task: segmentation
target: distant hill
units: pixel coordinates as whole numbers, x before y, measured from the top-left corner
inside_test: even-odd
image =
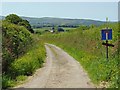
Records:
[[[67,26],[74,25],[72,26],[81,25],[92,25],[90,24],[99,25],[106,23],[102,21],[93,20],[85,19],[74,19],[60,18],[56,18],[46,17],[40,18],[26,17],[21,17],[24,19],[28,20],[30,22],[31,26],[40,27],[44,26],[48,26],[59,25],[57,26],[63,25]],[[0,16],[0,20],[1,19],[3,18],[4,20],[4,16]]]
[[[92,20],[82,19],[73,19],[59,18],[53,18],[49,17],[37,18],[23,17],[21,18],[28,20],[32,26],[42,26],[46,25],[47,26],[60,25],[67,25],[65,26],[69,25],[67,26],[74,25],[92,25],[90,24],[100,25],[106,22]]]

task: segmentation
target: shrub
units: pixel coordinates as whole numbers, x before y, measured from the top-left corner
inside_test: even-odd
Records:
[[[11,64],[10,68],[10,72],[13,78],[20,75],[32,75],[36,69],[40,68],[40,66],[41,68],[44,61],[45,55],[45,51],[44,46],[43,46],[39,44],[39,46],[35,48],[34,48],[26,53],[26,54],[18,59],[17,59]]]
[[[14,86],[15,84],[14,80],[11,79],[10,76],[3,74],[2,77],[2,88],[6,89],[6,88]]]
[[[18,26],[14,24],[8,23],[10,22],[3,21],[2,26],[2,33],[3,41],[2,39],[3,58],[3,71],[7,71],[7,68],[12,61],[16,58],[17,58],[25,53],[28,48],[28,46],[30,46],[32,42],[32,36],[28,30],[22,26]]]
[[[9,14],[9,15],[5,17],[5,21],[18,25],[23,26],[29,31],[32,33],[34,33],[33,28],[32,30],[31,26],[27,20],[24,20],[20,17],[15,14]]]
[[[18,25],[23,26],[32,33],[34,33],[33,28],[32,30],[31,26],[27,20],[22,20],[22,21],[18,23]]]
[[[5,21],[6,20],[11,23],[17,24],[22,21],[22,18],[21,18],[15,14],[9,14],[9,15],[5,17]]]
[[[15,85],[20,83],[26,79],[26,77],[32,75],[36,70],[37,69],[41,67],[42,67],[43,63],[44,63],[45,55],[45,49],[44,44],[40,43],[42,42],[33,43],[36,44],[26,53],[22,56],[17,59],[16,59],[10,64],[8,73],[7,74],[3,74],[3,81],[2,79],[3,86],[1,87],[6,88],[11,87],[15,86]]]

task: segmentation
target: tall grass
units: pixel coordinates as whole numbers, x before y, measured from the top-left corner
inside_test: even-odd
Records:
[[[14,86],[20,83],[20,82],[25,80],[26,78],[26,76],[28,76],[32,75],[35,71],[37,69],[41,67],[42,67],[45,57],[45,51],[44,44],[42,42],[38,41],[38,42],[33,44],[35,45],[25,54],[21,57],[15,60],[13,61],[15,62],[12,62],[9,68],[8,74],[6,75],[7,74],[3,74],[3,84],[2,82],[3,86],[1,87],[6,88],[12,87]]]
[[[70,32],[68,32],[56,34],[49,35],[47,34],[43,36],[41,36],[39,37],[45,41],[45,42],[52,43],[62,48],[66,51],[77,60],[80,62],[84,69],[88,72],[89,76],[93,82],[94,83],[98,85],[102,82],[106,83],[107,84],[103,86],[106,87],[118,87],[119,83],[118,77],[118,55],[116,54],[117,50],[118,34],[118,24],[116,23],[112,23],[114,24],[108,24],[109,28],[112,28],[113,32],[113,40],[108,42],[114,44],[115,46],[114,48],[110,47],[109,48],[109,61],[106,60],[106,47],[104,46],[102,46],[101,34],[101,30],[106,27],[106,25],[102,25],[98,27],[91,28],[87,30],[83,30],[79,28]]]

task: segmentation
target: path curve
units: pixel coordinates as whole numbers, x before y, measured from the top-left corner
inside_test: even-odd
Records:
[[[58,47],[54,45],[50,44],[46,44],[45,46],[47,54],[46,62],[43,68],[37,70],[35,74],[28,79],[25,83],[16,87],[17,88],[95,88],[95,87],[91,82],[87,74],[83,69],[79,63],[78,61],[77,61],[64,51]]]

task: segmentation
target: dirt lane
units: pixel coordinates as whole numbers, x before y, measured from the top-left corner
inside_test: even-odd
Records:
[[[88,77],[88,76],[78,62],[73,58],[61,49],[55,46],[56,45],[46,44],[45,47],[46,47],[47,55],[46,62],[43,68],[40,69],[36,71],[36,73],[27,80],[27,82],[22,85],[20,85],[16,88],[94,88],[93,84],[91,83],[89,78]]]

